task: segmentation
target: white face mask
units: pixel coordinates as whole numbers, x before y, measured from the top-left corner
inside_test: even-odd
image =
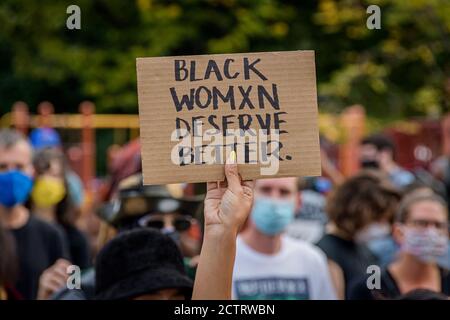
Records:
[[[415,256],[420,260],[427,263],[434,263],[441,257],[445,256],[448,250],[448,237],[434,229],[427,228],[423,230],[414,228],[405,227],[403,228],[404,234],[404,241],[401,247],[402,251]]]
[[[374,240],[383,238],[389,235],[391,231],[391,228],[389,224],[385,223],[382,223],[376,222],[371,224],[362,230],[358,232],[355,236],[355,240],[357,243],[361,243],[366,244],[369,242]]]

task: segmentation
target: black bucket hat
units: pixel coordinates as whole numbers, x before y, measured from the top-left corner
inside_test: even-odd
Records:
[[[163,289],[176,288],[181,290],[189,300],[192,294],[193,283],[186,275],[181,254],[176,244],[167,236],[156,230],[149,229],[137,229],[121,233],[102,248],[97,257],[95,266],[96,276],[96,300],[114,300],[129,299]]]

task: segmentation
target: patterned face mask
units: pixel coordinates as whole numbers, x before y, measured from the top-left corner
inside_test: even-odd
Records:
[[[427,263],[435,263],[438,259],[446,254],[448,249],[448,238],[445,234],[441,233],[435,229],[430,228],[422,229],[407,227],[403,227],[405,239],[401,247],[401,250],[415,256],[420,260]]]

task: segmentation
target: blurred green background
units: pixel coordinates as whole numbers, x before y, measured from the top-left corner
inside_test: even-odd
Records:
[[[365,106],[369,117],[381,119],[400,119],[416,115],[437,116],[449,110],[450,73],[450,0],[317,0],[287,1],[275,0],[182,0],[177,1],[135,0],[105,0],[55,1],[1,0],[0,8],[0,113],[8,112],[14,101],[23,100],[35,111],[36,105],[44,99],[54,103],[56,112],[77,112],[81,100],[93,100],[99,113],[137,113],[135,58],[145,56],[179,55],[260,51],[315,49],[319,94],[319,107],[322,112],[337,112],[346,106],[358,103]],[[76,3],[81,9],[81,30],[66,29],[66,7]],[[381,30],[369,30],[366,26],[367,14],[366,9],[371,3],[381,6]]]

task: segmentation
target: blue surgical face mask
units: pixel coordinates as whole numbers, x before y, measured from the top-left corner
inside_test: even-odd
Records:
[[[66,178],[68,186],[68,192],[71,198],[76,206],[80,207],[83,205],[84,199],[84,193],[83,186],[81,181],[77,175],[73,173],[67,173]]]
[[[1,205],[7,208],[11,208],[17,205],[22,204],[27,200],[30,193],[32,189],[33,183],[32,178],[18,170],[13,170],[0,173],[0,205]]]
[[[295,210],[295,204],[293,200],[276,200],[271,198],[259,196],[255,198],[251,215],[252,220],[259,231],[267,235],[275,235],[280,233],[285,230],[289,223],[293,222]]]

